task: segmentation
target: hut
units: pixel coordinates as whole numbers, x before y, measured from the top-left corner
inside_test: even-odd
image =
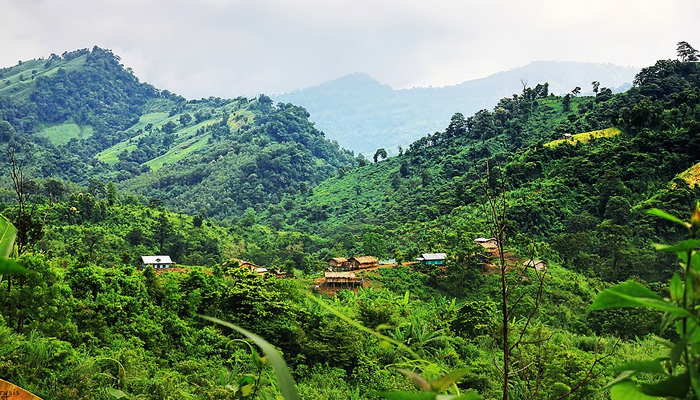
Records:
[[[247,269],[252,272],[256,273],[260,275],[264,275],[268,273],[268,271],[266,268],[260,267],[256,265],[255,264],[244,260],[238,259],[232,259],[233,261],[237,261],[239,265],[239,267]]]
[[[361,256],[359,257],[351,257],[348,261],[351,270],[364,269],[380,266],[377,258],[370,256]]]
[[[328,261],[329,268],[330,267],[336,270],[349,267],[348,266],[348,261],[346,258],[342,257],[337,257],[333,258],[330,258],[326,261]]]
[[[483,246],[486,250],[493,251],[497,251],[498,249],[498,241],[494,238],[477,238],[474,240],[476,245],[477,244]]]
[[[151,266],[155,269],[170,268],[174,263],[168,255],[157,255],[153,256],[141,256],[141,267],[146,268],[147,266]]]
[[[349,287],[362,286],[363,280],[361,277],[357,277],[354,272],[329,272],[327,270],[324,274],[326,285],[334,286]]]

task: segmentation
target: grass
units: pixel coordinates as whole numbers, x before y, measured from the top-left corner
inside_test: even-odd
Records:
[[[211,134],[206,134],[202,136],[190,139],[172,148],[166,153],[147,162],[144,164],[150,166],[152,171],[156,171],[167,164],[172,164],[177,162],[193,152],[202,148],[207,144]]]
[[[42,128],[41,135],[48,138],[51,143],[55,145],[65,145],[72,139],[83,139],[91,137],[94,133],[93,127],[89,126],[83,126],[73,123],[66,123],[57,125],[49,126]]]
[[[578,143],[586,143],[593,139],[605,137],[613,137],[623,132],[619,129],[613,127],[600,130],[593,131],[576,134],[568,138],[564,138],[552,141],[546,144],[547,147],[554,148],[562,144],[567,142],[572,145],[576,145]]]
[[[26,100],[29,96],[34,85],[35,79],[41,77],[47,77],[53,75],[61,68],[68,72],[79,69],[84,65],[88,55],[84,55],[68,61],[55,61],[49,67],[45,67],[47,60],[31,60],[15,66],[6,71],[0,79],[0,94],[9,96],[16,100]],[[20,75],[23,75],[23,81],[20,81]]]
[[[679,173],[679,177],[686,181],[691,188],[696,185],[700,185],[700,163],[694,165],[685,171],[680,174]]]
[[[153,103],[151,110],[160,110],[143,115],[135,125],[129,127],[127,131],[135,133],[133,137],[118,143],[99,153],[96,157],[101,161],[113,165],[119,161],[118,156],[124,151],[131,152],[136,148],[140,138],[149,133],[144,131],[145,125],[152,124],[156,129],[170,121],[176,122],[178,128],[173,134],[175,138],[175,145],[164,154],[144,163],[150,167],[152,171],[156,171],[165,165],[176,163],[190,154],[206,146],[212,134],[207,133],[203,135],[197,132],[202,128],[220,122],[220,117],[213,118],[199,123],[182,128],[179,123],[179,115],[170,116],[168,112],[162,112],[164,104],[157,104]],[[252,122],[254,115],[250,110],[238,110],[229,115],[228,124],[232,131],[239,131],[242,126]]]
[[[136,135],[131,138],[118,143],[104,150],[97,155],[97,159],[108,164],[113,165],[119,162],[118,155],[124,151],[132,152],[136,148],[136,144],[141,137],[142,136],[148,134],[148,132],[143,132],[137,135]],[[136,124],[128,128],[127,131],[136,132],[143,129],[146,125],[151,124],[154,126],[160,126],[164,124],[169,120],[176,121],[177,117],[170,117],[168,113],[164,112],[154,112],[141,116]]]

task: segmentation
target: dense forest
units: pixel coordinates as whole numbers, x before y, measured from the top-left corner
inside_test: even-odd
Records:
[[[342,149],[313,127],[304,108],[289,104],[273,104],[269,97],[189,100],[139,82],[110,51],[95,48],[27,62],[0,71],[0,134],[8,145],[0,199],[0,211],[17,229],[16,246],[0,259],[0,271],[15,272],[0,279],[0,377],[45,399],[178,398],[227,399],[279,398],[286,382],[276,379],[276,366],[252,341],[201,316],[229,321],[262,337],[283,355],[302,399],[631,398],[685,397],[697,392],[696,282],[700,261],[693,257],[700,228],[700,209],[684,223],[698,197],[700,73],[696,51],[686,43],[679,45],[679,60],[662,60],[640,71],[631,90],[617,94],[593,81],[593,96],[582,96],[578,86],[565,96],[553,96],[544,81],[471,116],[455,113],[444,131],[425,136],[390,158],[379,148],[372,162]],[[384,267],[362,272],[362,288],[321,291],[328,258],[361,255],[391,260]],[[141,268],[140,256],[168,253],[181,268],[169,271]],[[447,253],[447,265],[435,268],[412,262],[424,253]],[[286,273],[284,277],[264,276],[241,267],[242,260]],[[474,242],[478,237],[501,239],[494,254]],[[525,268],[522,261],[545,260],[547,269]],[[627,373],[610,392],[605,385],[622,372]],[[653,244],[681,242],[669,248]]]

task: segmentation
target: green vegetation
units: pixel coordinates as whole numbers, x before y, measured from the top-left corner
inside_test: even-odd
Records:
[[[586,143],[593,139],[600,138],[610,137],[615,136],[623,132],[616,128],[609,128],[588,132],[580,133],[561,139],[555,140],[544,145],[553,148],[558,146],[564,143],[575,145],[578,143]]]
[[[94,132],[93,128],[89,126],[82,127],[74,123],[66,123],[64,124],[50,126],[42,129],[41,134],[48,138],[53,145],[65,145],[72,139],[80,140],[81,139],[86,139],[92,136]]]
[[[697,393],[696,282],[697,211],[688,224],[674,217],[700,198],[700,188],[689,179],[699,157],[700,69],[684,45],[683,61],[665,60],[642,70],[629,92],[618,94],[594,84],[596,96],[550,96],[547,84],[538,84],[471,116],[455,113],[444,130],[415,141],[399,156],[385,159],[385,152],[377,150],[375,163],[341,149],[312,126],[303,107],[273,103],[268,97],[186,100],[140,83],[107,51],[96,49],[53,58],[56,64],[86,57],[81,67],[41,78],[22,96],[0,94],[0,136],[10,147],[10,179],[0,191],[0,212],[13,222],[0,225],[0,233],[17,226],[17,250],[9,260],[6,241],[0,240],[0,271],[30,272],[0,280],[0,376],[47,399],[176,398],[229,399],[274,398],[280,393],[305,399],[572,398],[590,399],[606,397],[605,386],[626,370],[610,393],[614,400],[635,393],[683,398]],[[398,260],[398,266],[361,272],[363,288],[333,291],[322,284],[327,258],[363,255]],[[182,269],[157,272],[140,266],[140,255],[170,255]],[[447,266],[399,265],[424,253],[448,253]],[[240,267],[242,260],[289,272],[290,278],[263,277]],[[74,86],[85,73],[95,80],[60,105],[53,103],[62,87]],[[475,237],[504,237],[496,254],[474,243]],[[691,228],[688,242],[672,223],[660,223],[654,214]],[[565,133],[583,133],[580,141],[551,144]],[[546,260],[546,271],[523,266],[530,259]],[[75,128],[94,127],[92,136],[75,137]],[[89,106],[91,96],[103,96],[103,106]],[[678,243],[655,253],[653,243]],[[24,65],[1,71],[15,77]],[[211,319],[233,324],[232,331]]]

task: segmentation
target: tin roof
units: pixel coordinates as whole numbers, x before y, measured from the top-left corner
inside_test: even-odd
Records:
[[[157,255],[153,256],[141,256],[142,263],[147,265],[158,264],[173,264],[173,262],[170,257],[171,256],[165,255]]]
[[[425,254],[421,254],[421,258],[424,260],[429,261],[438,260],[442,260],[446,259],[446,253],[427,253]]]

